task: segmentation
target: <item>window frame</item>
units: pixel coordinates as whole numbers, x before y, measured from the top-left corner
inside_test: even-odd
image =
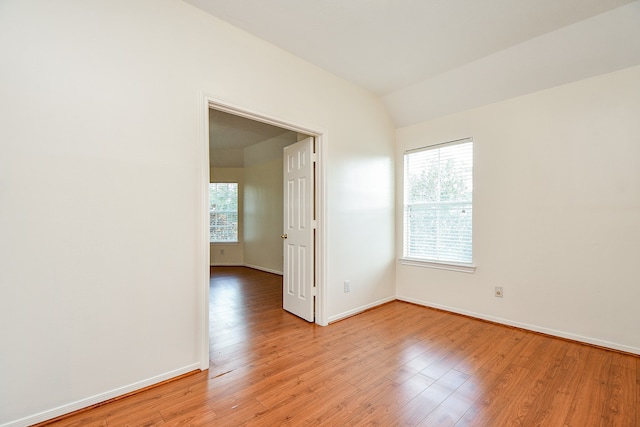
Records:
[[[401,264],[406,265],[469,273],[474,273],[476,269],[473,256],[473,197],[473,174],[475,144],[472,137],[459,139],[445,142],[422,146],[412,149],[404,150],[402,158],[402,189],[401,193],[402,197],[401,204],[402,213],[401,220],[401,249],[402,253],[399,260]],[[471,209],[471,235],[470,239],[471,247],[471,262],[432,259],[427,257],[407,256],[408,233],[407,226],[407,175],[406,164],[407,156],[421,152],[429,151],[466,143],[471,143],[471,195],[470,199]]]
[[[238,182],[217,182],[209,182],[209,192],[210,196],[209,205],[209,222],[210,226],[209,231],[209,243],[219,245],[231,244],[231,245],[239,243],[240,231],[240,216],[239,209],[240,187]],[[213,211],[212,210],[211,189],[212,185],[235,185],[236,200],[235,201],[235,211],[231,210],[223,210],[216,212],[219,214],[235,214],[236,221],[235,224],[235,240],[212,240],[212,220]]]

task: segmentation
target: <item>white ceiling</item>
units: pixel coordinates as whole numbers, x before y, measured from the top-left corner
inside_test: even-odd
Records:
[[[433,90],[455,90],[457,85],[465,84],[479,62],[482,73],[488,67],[496,71],[520,58],[518,52],[529,52],[528,61],[540,63],[560,59],[556,66],[562,76],[547,79],[540,83],[528,81],[527,68],[523,69],[525,87],[514,86],[498,97],[513,96],[624,67],[640,63],[640,9],[636,0],[304,0],[184,0],[207,12],[381,96],[397,125],[401,126],[473,106],[479,102],[493,102],[496,95],[482,92],[470,94],[478,100],[457,106],[457,99],[446,99],[452,105],[422,114],[415,113],[425,107],[410,96],[430,98],[432,104],[441,101],[433,96]],[[491,83],[500,86],[503,77],[499,72]],[[606,13],[633,3],[637,3],[616,14]],[[618,43],[621,39],[629,41],[613,49],[611,43]],[[590,45],[594,30],[597,37],[595,45]],[[588,19],[600,16],[594,25]],[[580,57],[574,60],[576,48]],[[542,46],[534,46],[542,38]],[[616,21],[627,19],[619,26]],[[446,77],[451,73],[459,78]],[[601,36],[607,40],[599,43]],[[448,82],[452,87],[443,87]]]
[[[216,110],[209,109],[209,131],[210,149],[242,149],[260,142],[282,135],[291,131],[264,123]]]
[[[217,110],[209,109],[209,159],[211,167],[243,167],[245,163],[244,148],[278,137],[284,137],[295,141],[295,136],[295,132],[267,124]]]

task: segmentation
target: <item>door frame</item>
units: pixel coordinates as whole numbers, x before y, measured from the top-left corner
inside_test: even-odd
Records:
[[[317,126],[309,126],[280,117],[253,110],[244,106],[235,105],[220,99],[213,95],[204,93],[202,97],[200,116],[200,148],[199,152],[200,162],[200,188],[198,200],[198,216],[199,232],[197,238],[199,244],[197,250],[197,266],[199,274],[199,301],[198,318],[200,342],[200,370],[209,369],[209,278],[210,256],[209,229],[209,181],[210,177],[209,146],[209,109],[214,109],[315,137],[316,165],[315,185],[316,201],[315,279],[316,288],[315,303],[315,323],[321,326],[328,325],[326,302],[327,288],[325,282],[327,275],[326,236],[327,232],[326,173],[325,161],[327,148],[328,132]]]

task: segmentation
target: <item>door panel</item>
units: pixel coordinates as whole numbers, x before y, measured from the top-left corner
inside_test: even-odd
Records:
[[[308,321],[313,321],[315,304],[314,297],[314,237],[313,218],[314,199],[313,138],[308,138],[284,148],[284,228],[283,232],[284,254],[283,305],[284,309]]]

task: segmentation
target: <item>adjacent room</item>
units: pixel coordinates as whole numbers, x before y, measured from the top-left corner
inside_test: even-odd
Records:
[[[57,425],[371,425],[640,425],[640,283],[635,267],[640,251],[640,0],[595,0],[411,0],[404,2],[169,0],[1,0],[0,5],[0,249],[0,427],[19,427],[56,420]]]

